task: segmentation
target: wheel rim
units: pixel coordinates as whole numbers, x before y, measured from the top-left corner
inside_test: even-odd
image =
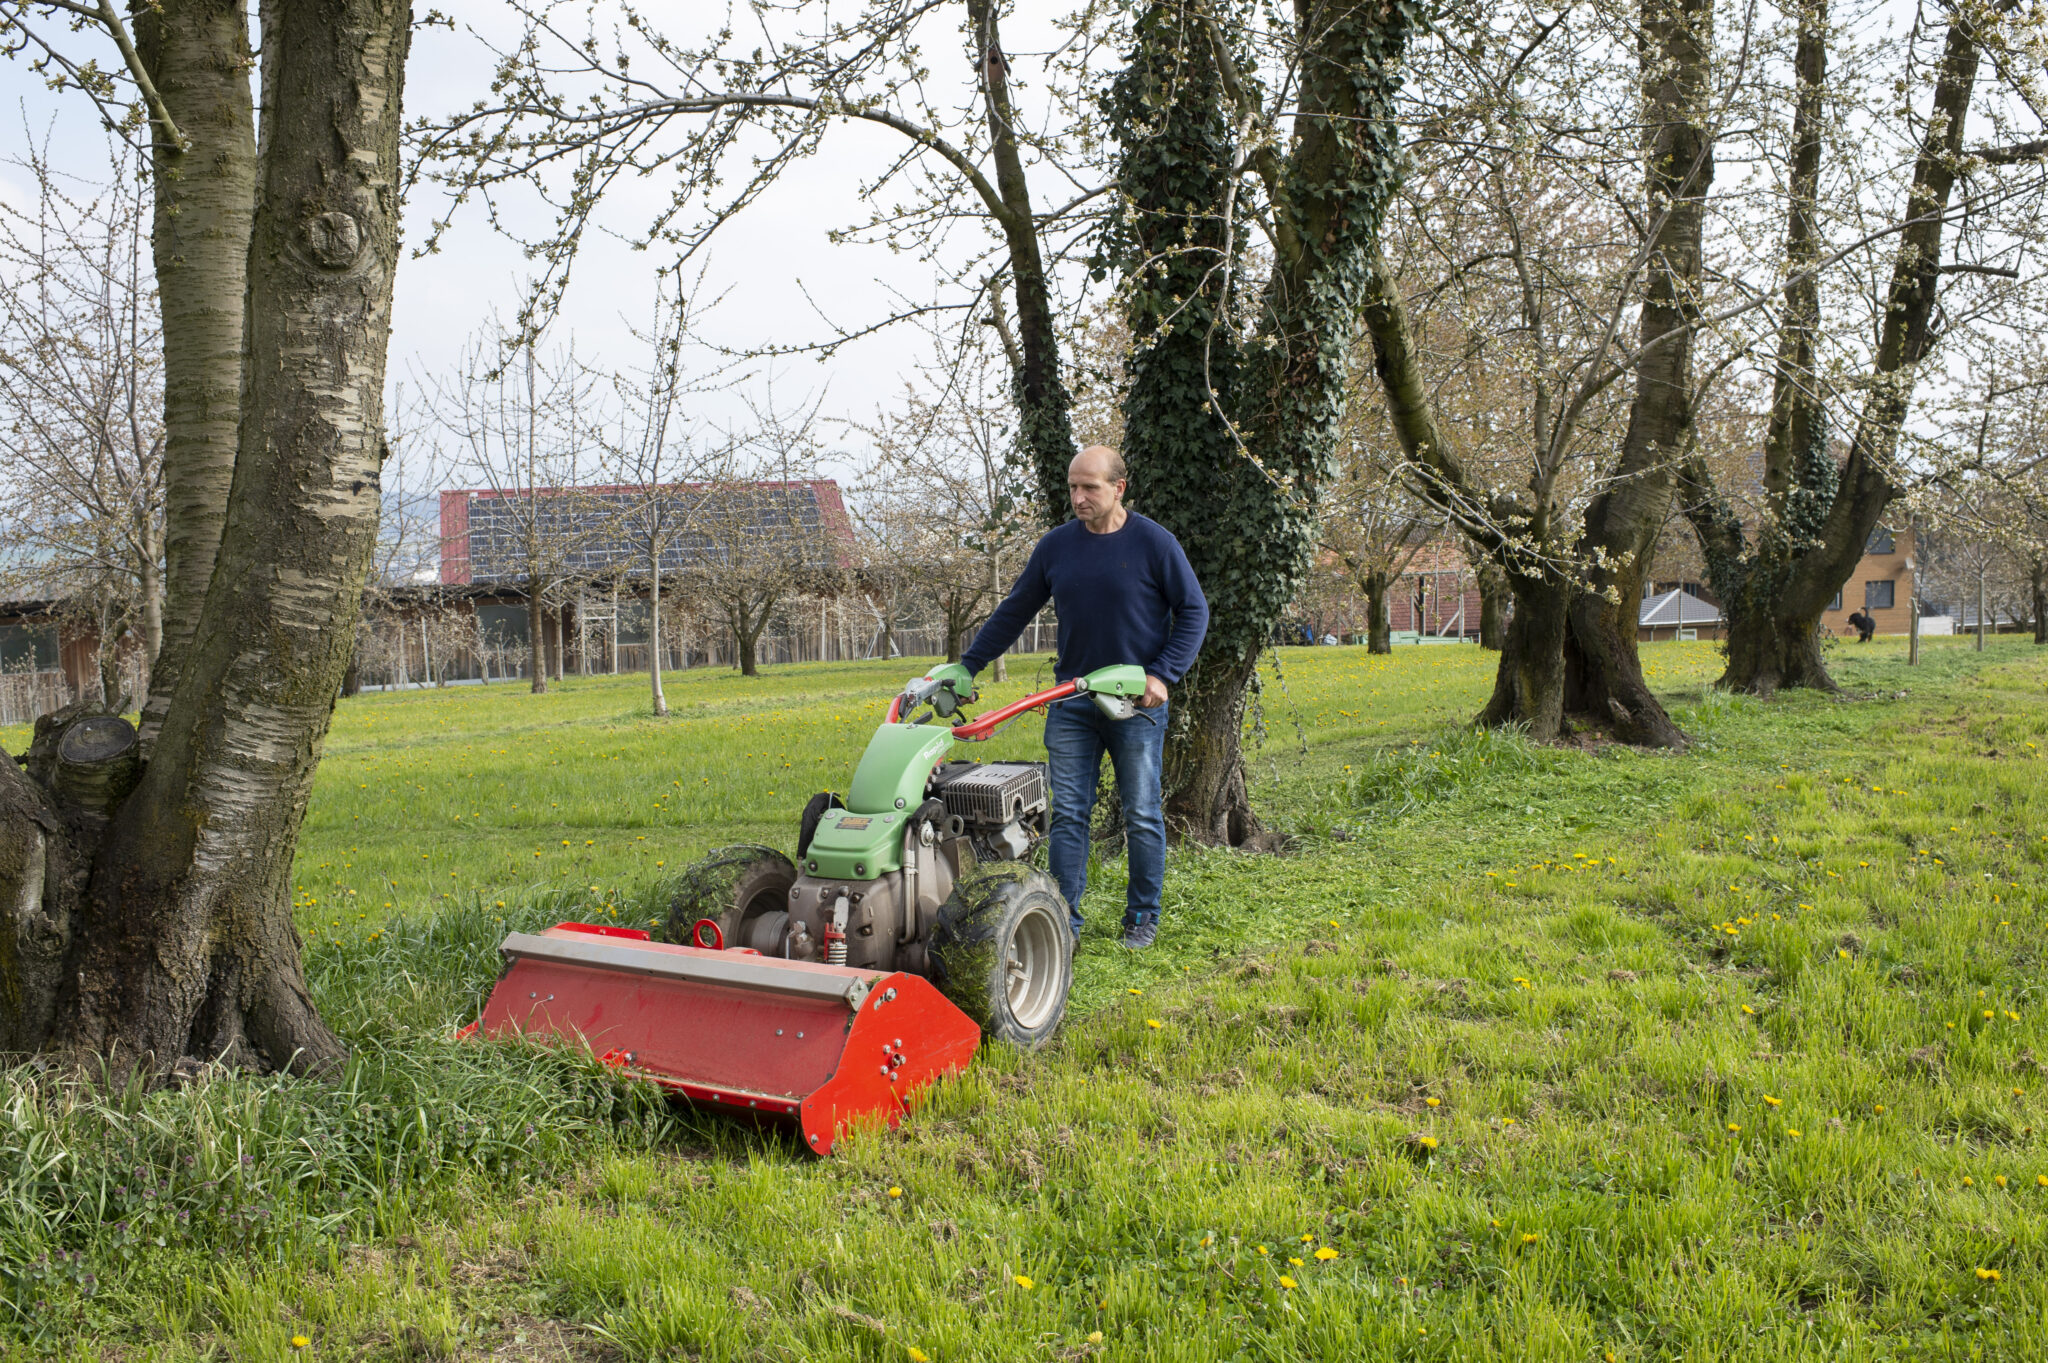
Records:
[[[1036,1030],[1050,1018],[1060,998],[1060,953],[1059,932],[1064,930],[1043,907],[1033,905],[1016,922],[1005,956],[1005,990],[1009,1011],[1019,1027],[1027,1031]]]

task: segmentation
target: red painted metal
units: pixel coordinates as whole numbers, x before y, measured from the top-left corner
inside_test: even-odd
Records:
[[[693,924],[691,945],[701,948],[713,950],[724,950],[724,945],[721,926],[716,920],[709,918],[701,918]],[[704,940],[704,931],[708,927],[713,938],[708,944]]]
[[[1002,724],[1028,710],[1064,699],[1078,692],[1074,681],[1061,683],[1050,689],[1026,697],[952,729],[952,736],[959,741],[981,741],[987,739]]]
[[[789,961],[746,952],[752,965],[807,974],[806,984],[867,983],[856,1008],[845,998],[782,993],[734,983],[629,974],[588,965],[517,956],[492,993],[476,1026],[486,1036],[553,1038],[586,1046],[602,1061],[693,1101],[797,1124],[807,1149],[824,1156],[850,1128],[897,1125],[926,1085],[966,1067],[980,1042],[979,1027],[920,976]],[[692,958],[731,958],[740,954],[652,942],[641,932],[633,949]],[[570,940],[591,925],[563,924],[538,936]]]
[[[579,922],[563,922],[556,925],[558,930],[593,935],[602,937],[644,941],[652,940],[649,930],[614,925]]]

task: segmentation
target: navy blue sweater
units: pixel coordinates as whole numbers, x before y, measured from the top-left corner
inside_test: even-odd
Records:
[[[961,659],[975,673],[1008,648],[1050,599],[1059,620],[1055,676],[1062,681],[1114,664],[1140,664],[1148,674],[1177,683],[1193,664],[1207,629],[1209,612],[1205,597],[1181,546],[1169,531],[1142,515],[1128,512],[1124,526],[1110,534],[1096,534],[1078,520],[1063,523],[1040,539],[1008,597],[994,611]]]

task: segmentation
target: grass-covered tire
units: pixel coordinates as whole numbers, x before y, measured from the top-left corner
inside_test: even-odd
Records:
[[[988,866],[959,882],[942,908],[931,941],[934,983],[982,1028],[984,1035],[1028,1051],[1049,1041],[1063,1019],[1072,978],[1073,944],[1068,907],[1053,878],[1023,863],[1007,862]]]
[[[688,868],[675,882],[659,938],[664,941],[691,946],[693,926],[702,918],[718,922],[725,947],[760,946],[748,938],[757,928],[779,937],[769,916],[781,913],[785,925],[790,891],[798,873],[789,859],[776,849],[755,845],[735,845],[718,849]]]

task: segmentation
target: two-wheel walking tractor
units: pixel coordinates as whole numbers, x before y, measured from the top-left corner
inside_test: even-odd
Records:
[[[983,1036],[1030,1050],[1050,1038],[1066,1011],[1075,941],[1058,883],[1028,861],[1049,826],[1049,789],[1044,764],[948,761],[953,743],[986,740],[1002,723],[1035,708],[1083,694],[1114,718],[1131,719],[1146,682],[1141,667],[1115,665],[1055,686],[966,722],[950,723],[975,696],[959,668],[940,668],[904,687],[865,750],[845,797],[820,792],[802,812],[794,861],[768,846],[728,846],[694,865],[682,878],[658,933],[582,922],[508,936],[499,949],[506,967],[469,1034],[552,1038],[587,1047],[602,1061],[697,1103],[795,1123],[807,1149],[824,1155],[848,1126],[898,1123],[921,1088],[966,1066]]]

